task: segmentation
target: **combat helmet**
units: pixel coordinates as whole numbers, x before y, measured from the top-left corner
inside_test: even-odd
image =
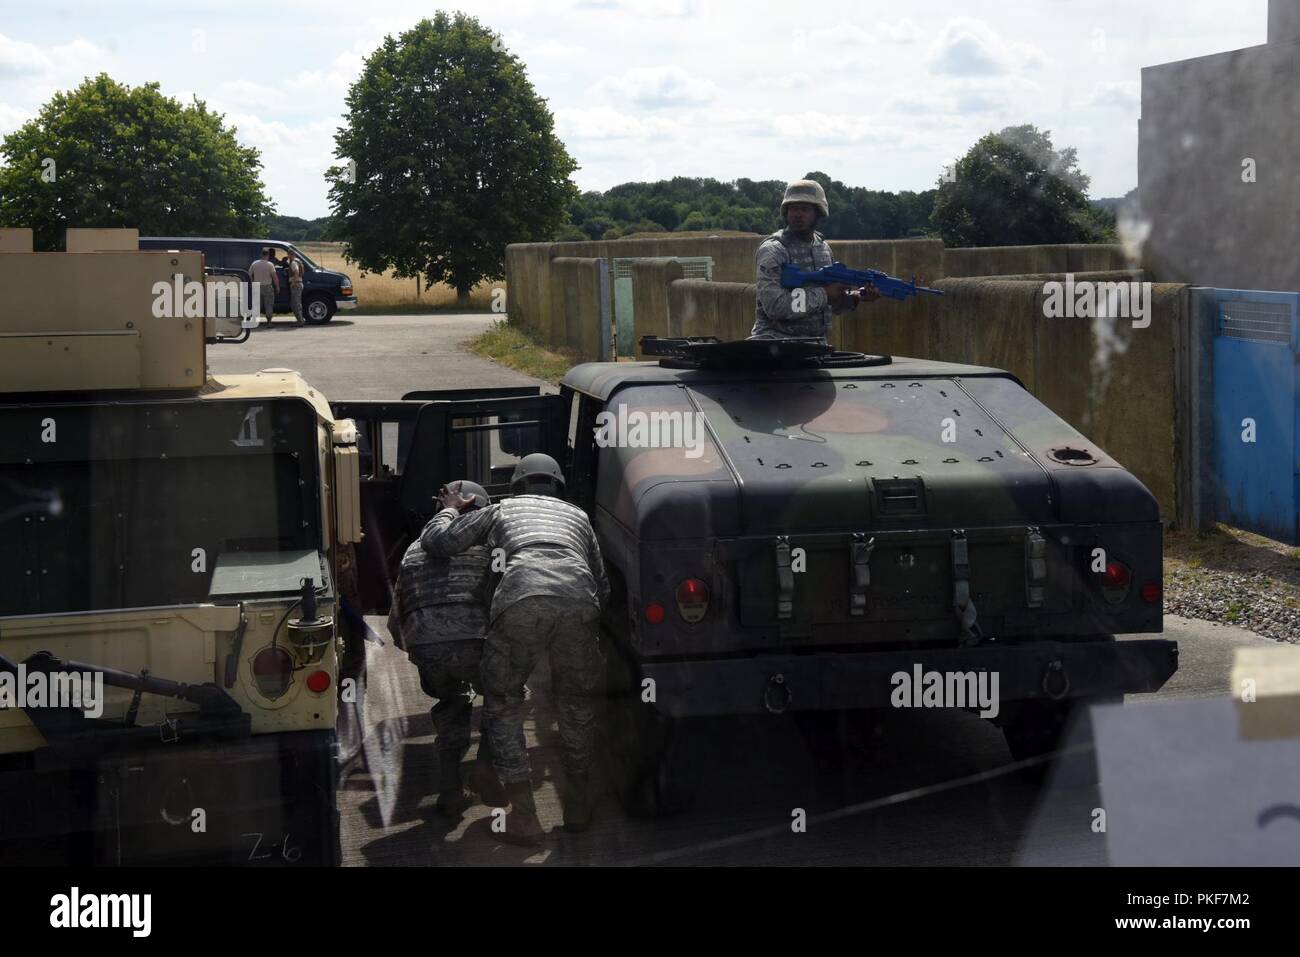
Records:
[[[824,189],[819,183],[813,180],[798,180],[789,183],[786,188],[781,206],[781,216],[785,216],[786,208],[790,203],[803,202],[816,206],[821,216],[826,218],[829,214],[828,205]]]
[[[490,498],[487,492],[481,485],[467,479],[463,479],[448,483],[446,487],[450,491],[465,495],[472,496],[474,500],[474,507],[479,508],[486,507],[490,502]]]
[[[514,494],[521,494],[537,490],[535,487],[545,482],[553,482],[557,491],[562,491],[566,484],[561,468],[553,458],[543,453],[532,453],[523,457],[517,464],[511,477],[511,489]]]

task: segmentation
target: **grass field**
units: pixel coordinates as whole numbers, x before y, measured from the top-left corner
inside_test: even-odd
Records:
[[[493,327],[472,340],[469,345],[470,350],[476,354],[540,379],[556,384],[570,368],[578,362],[577,358],[553,347],[547,347],[523,330],[504,321],[498,321]]]
[[[342,243],[304,243],[295,244],[310,258],[324,268],[342,271],[352,279],[355,293],[359,301],[359,312],[404,312],[465,311],[457,308],[455,290],[442,284],[426,288],[416,279],[399,279],[391,275],[365,274],[355,265],[342,256]],[[492,289],[498,287],[504,288],[504,280],[479,284],[471,293],[468,311],[481,312],[491,311]]]

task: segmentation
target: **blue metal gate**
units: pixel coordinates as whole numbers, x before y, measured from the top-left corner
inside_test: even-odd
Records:
[[[1213,345],[1215,484],[1215,509],[1218,520],[1292,544],[1300,543],[1300,294],[1244,290],[1216,289],[1217,314]]]

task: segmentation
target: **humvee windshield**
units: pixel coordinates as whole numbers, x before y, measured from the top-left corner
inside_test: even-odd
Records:
[[[274,400],[144,402],[89,406],[61,405],[0,407],[0,425],[6,437],[0,451],[0,615],[41,614],[206,602],[218,556],[227,551],[286,551],[318,548],[321,540],[316,425],[313,408],[299,399]]]

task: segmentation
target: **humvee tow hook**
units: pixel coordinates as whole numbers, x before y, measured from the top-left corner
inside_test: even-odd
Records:
[[[1068,695],[1071,685],[1068,674],[1064,668],[1063,662],[1058,659],[1052,661],[1047,665],[1042,682],[1044,693],[1053,700],[1062,700]]]
[[[782,673],[771,675],[763,693],[763,704],[768,712],[774,714],[781,714],[788,710],[792,702],[792,695]]]

